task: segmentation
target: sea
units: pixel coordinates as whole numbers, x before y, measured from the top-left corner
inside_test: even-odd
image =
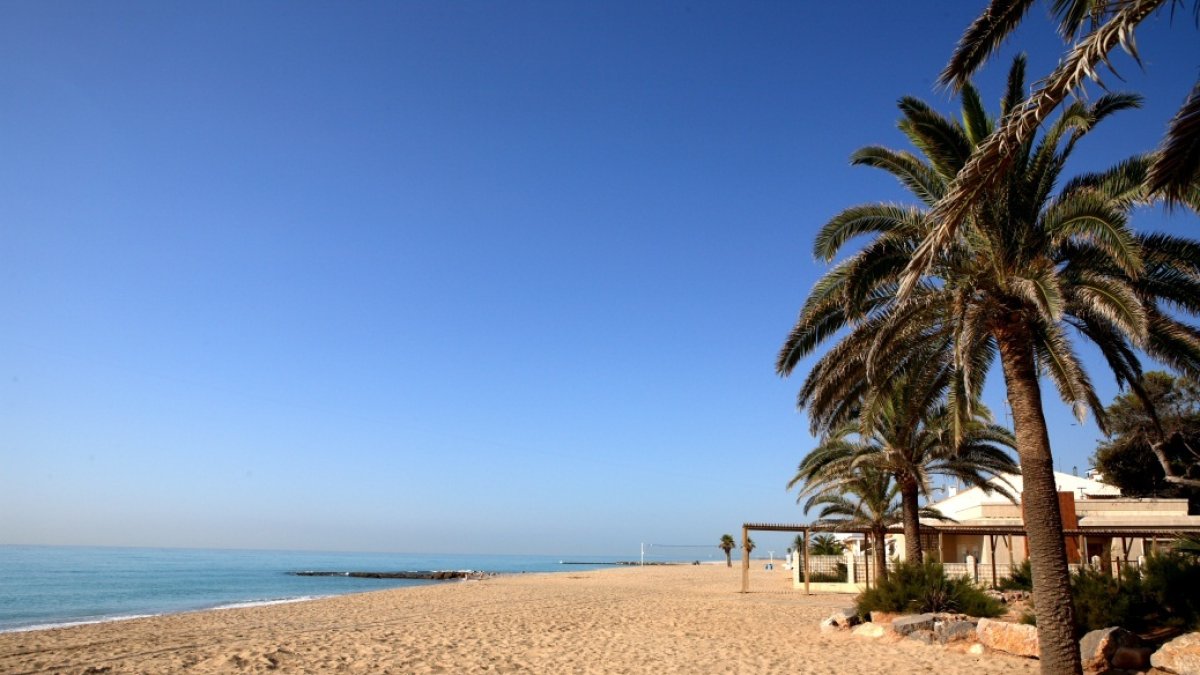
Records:
[[[293,602],[345,594],[456,581],[352,578],[343,576],[296,576],[298,571],[373,572],[467,570],[511,574],[596,569],[629,557],[595,556],[419,555],[415,554],[81,547],[0,546],[0,632],[22,631],[168,614]]]

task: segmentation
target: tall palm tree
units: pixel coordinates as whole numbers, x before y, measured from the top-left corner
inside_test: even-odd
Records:
[[[731,552],[736,546],[734,538],[728,534],[722,535],[718,546],[725,554],[727,558],[727,566],[732,567],[731,556]]]
[[[887,579],[887,562],[886,543],[887,529],[902,520],[902,509],[899,485],[887,471],[864,465],[856,468],[849,479],[837,483],[827,482],[810,492],[811,496],[803,505],[805,513],[817,508],[817,524],[866,528],[870,531],[877,575],[882,579]],[[918,514],[923,517],[942,519],[942,514],[932,507],[919,508]]]
[[[1010,137],[996,139],[996,147],[1003,145],[1015,146],[1032,136],[1033,130],[1028,124],[1034,120],[1042,120],[1087,78],[1097,80],[1096,67],[1108,62],[1108,53],[1119,44],[1140,62],[1132,36],[1135,28],[1156,10],[1169,3],[1165,0],[1054,0],[1052,8],[1058,19],[1058,31],[1066,41],[1078,43],[1068,52],[1067,58],[1013,118],[1013,125],[1003,125],[1001,131]],[[1196,209],[1197,185],[1200,180],[1200,83],[1199,79],[1193,86],[1184,103],[1172,120],[1148,176],[1148,187],[1171,201],[1189,203]],[[966,30],[939,79],[941,84],[959,88],[969,80],[1022,21],[1033,4],[1033,0],[991,0],[987,8]],[[982,156],[976,164],[982,168],[986,160]],[[1200,16],[1200,3],[1195,3],[1195,11]]]
[[[919,517],[921,495],[931,496],[931,478],[940,475],[1012,497],[1007,491],[988,482],[990,478],[1002,473],[1016,474],[1020,469],[1003,448],[1012,448],[1016,442],[1010,431],[992,423],[987,410],[978,400],[978,392],[969,393],[973,400],[963,417],[955,417],[944,400],[954,381],[954,366],[945,317],[930,331],[909,342],[911,349],[899,363],[903,366],[870,384],[867,363],[878,336],[865,343],[850,338],[829,352],[810,372],[801,391],[801,405],[808,408],[814,432],[825,431],[820,444],[804,458],[788,487],[804,484],[799,498],[858,480],[857,469],[866,465],[893,478],[901,498],[906,559],[919,562],[923,559]],[[850,393],[843,390],[848,369],[855,388]],[[849,354],[845,347],[858,348]]]
[[[1091,408],[1104,429],[1103,409],[1068,334],[1069,327],[1095,344],[1120,384],[1135,383],[1141,374],[1138,349],[1179,371],[1200,374],[1200,332],[1175,317],[1200,313],[1200,243],[1167,235],[1136,235],[1126,224],[1129,205],[1146,196],[1142,185],[1130,177],[1147,166],[1147,158],[1135,158],[1110,170],[1071,180],[1055,193],[1055,186],[1076,143],[1109,114],[1139,104],[1137,97],[1107,93],[1092,104],[1072,103],[1041,135],[1008,149],[1005,171],[973,200],[950,236],[929,246],[940,226],[936,210],[969,160],[976,158],[995,133],[997,123],[985,113],[978,92],[968,84],[962,88],[963,121],[949,120],[918,100],[903,98],[901,128],[925,157],[876,146],[859,151],[853,161],[890,171],[922,201],[921,208],[879,204],[854,207],[834,217],[817,236],[817,256],[831,261],[849,238],[873,235],[862,251],[837,264],[814,288],[776,363],[785,375],[807,354],[847,326],[850,332],[829,352],[867,353],[826,370],[825,377],[846,378],[825,387],[850,391],[864,386],[855,377],[877,382],[906,367],[913,344],[933,338],[952,340],[954,370],[949,388],[953,419],[966,419],[972,398],[998,355],[1002,366],[1024,482],[1023,509],[1030,550],[1043,671],[1059,673],[1080,672],[1065,550],[1040,384],[1044,374],[1081,418]],[[1023,99],[1024,60],[1019,57],[1011,70],[1001,118]],[[913,282],[909,262],[922,249],[932,255]]]

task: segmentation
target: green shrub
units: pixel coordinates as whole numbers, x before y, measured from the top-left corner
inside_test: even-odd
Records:
[[[1200,628],[1200,583],[1200,558],[1176,552],[1169,552],[1148,557],[1141,575],[1141,585],[1143,605],[1149,612],[1148,619],[1158,625],[1164,625],[1188,630]]]
[[[1200,560],[1176,553],[1167,553],[1148,556],[1144,569],[1124,566],[1119,579],[1097,570],[1084,569],[1072,576],[1071,588],[1076,614],[1076,631],[1080,636],[1088,631],[1115,625],[1134,631],[1143,631],[1159,627],[1170,627],[1188,630],[1200,627],[1200,594],[1194,590],[1200,586]]]
[[[1117,626],[1136,631],[1144,628],[1140,574],[1133,568],[1124,569],[1120,581],[1103,572],[1085,567],[1071,577],[1071,591],[1075,607],[1076,633],[1081,635],[1092,630],[1113,626]]]
[[[1016,590],[1023,591],[1032,591],[1032,574],[1030,560],[1026,560],[1019,565],[1013,568],[1009,577],[1002,580],[998,586],[1000,590],[1012,591]]]
[[[1002,614],[1004,610],[999,602],[986,595],[967,578],[948,579],[941,564],[931,562],[923,564],[906,562],[898,565],[889,572],[888,579],[879,581],[875,587],[860,594],[856,600],[856,606],[859,614],[864,616],[873,611],[912,613],[954,611],[975,616],[993,617]]]

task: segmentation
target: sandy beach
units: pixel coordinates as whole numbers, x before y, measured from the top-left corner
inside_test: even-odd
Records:
[[[848,596],[806,596],[791,591],[787,572],[754,569],[751,594],[739,594],[740,568],[704,565],[615,569],[575,573],[518,575],[269,606],[212,611],[20,633],[0,634],[0,672],[15,675],[26,673],[514,673],[891,673],[1034,673],[1037,662],[996,654],[977,656],[913,644],[820,633],[817,624],[834,607],[847,605]]]

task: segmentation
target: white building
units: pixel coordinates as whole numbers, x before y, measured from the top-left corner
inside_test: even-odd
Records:
[[[1122,498],[1120,489],[1095,479],[1100,475],[1093,473],[1087,478],[1055,472],[1064,529],[1115,527],[1140,528],[1168,528],[1181,525],[1200,526],[1200,516],[1189,516],[1187,499]],[[941,524],[966,526],[1023,526],[1020,503],[1023,479],[1016,475],[1001,475],[988,482],[1005,488],[1016,498],[1015,502],[995,491],[989,493],[978,487],[959,491],[949,487],[947,497],[930,505],[955,522],[922,521],[931,525]],[[946,563],[964,562],[969,555],[982,564],[991,564],[994,545],[996,562],[1000,564],[1019,563],[1028,557],[1025,538],[1019,535],[1007,535],[930,533],[924,536],[923,549],[936,558],[940,549]],[[1133,560],[1149,551],[1155,542],[1143,537],[1090,536],[1083,539],[1071,537],[1064,542],[1070,563],[1080,563],[1081,546],[1086,546],[1086,560]],[[903,535],[894,535],[898,556],[904,556]]]

